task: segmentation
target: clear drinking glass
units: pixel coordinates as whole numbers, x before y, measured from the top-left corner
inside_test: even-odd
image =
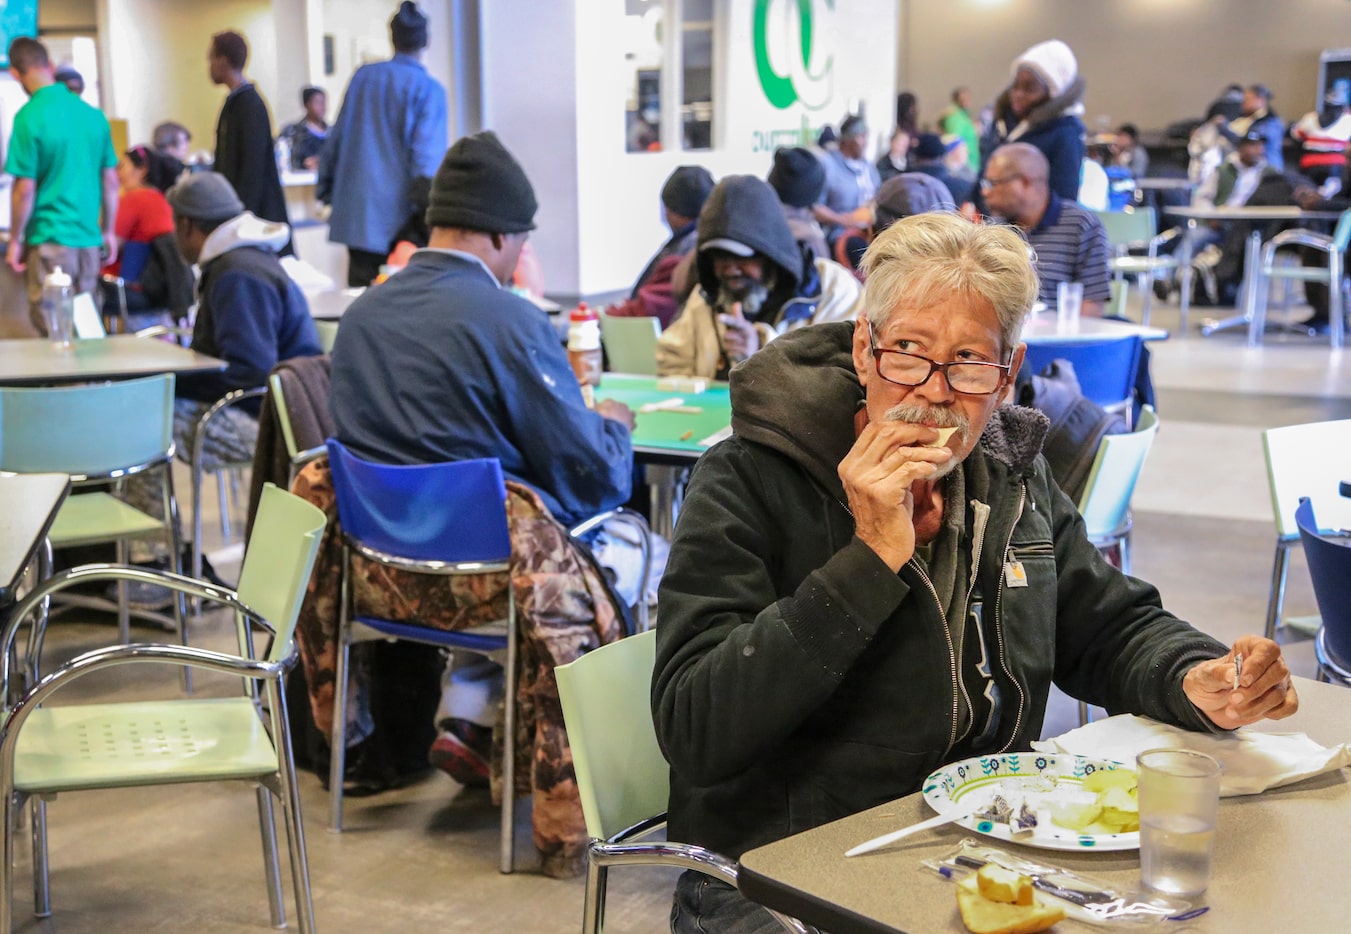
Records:
[[[1057,329],[1059,333],[1075,333],[1078,329],[1083,299],[1083,284],[1076,282],[1062,282],[1057,285]]]
[[[1206,754],[1177,749],[1155,749],[1143,752],[1137,757],[1140,829],[1141,879],[1144,886],[1165,893],[1189,898],[1202,894],[1208,885],[1220,787],[1221,764]]]

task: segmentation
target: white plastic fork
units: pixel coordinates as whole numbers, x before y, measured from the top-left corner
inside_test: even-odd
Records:
[[[960,820],[969,814],[965,811],[958,809],[911,825],[899,830],[872,839],[856,846],[846,852],[845,857],[852,857],[876,850],[915,834]]]

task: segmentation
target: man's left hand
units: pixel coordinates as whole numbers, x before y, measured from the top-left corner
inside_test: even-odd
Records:
[[[760,339],[754,324],[744,317],[741,302],[734,302],[731,307],[730,314],[719,314],[718,319],[725,327],[723,342],[725,350],[733,363],[747,359],[759,349]]]
[[[1269,719],[1282,719],[1295,713],[1298,708],[1298,698],[1279,646],[1271,640],[1252,635],[1245,635],[1236,640],[1229,653],[1222,657],[1198,663],[1184,675],[1183,688],[1188,699],[1214,723],[1225,730]],[[1234,686],[1235,657],[1238,652],[1244,657],[1237,690]]]
[[[114,233],[108,232],[103,236],[104,248],[102,259],[102,264],[106,266],[116,261],[119,251],[119,246],[117,238]]]

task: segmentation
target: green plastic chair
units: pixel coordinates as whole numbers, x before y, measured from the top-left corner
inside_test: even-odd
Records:
[[[1139,476],[1158,429],[1158,419],[1152,407],[1143,405],[1139,421],[1131,433],[1103,436],[1078,506],[1085,523],[1090,541],[1102,552],[1116,552],[1122,572],[1131,573],[1130,537],[1132,528],[1130,503]]]
[[[115,542],[118,563],[126,562],[126,543],[134,538],[163,537],[169,547],[175,571],[181,571],[178,508],[172,480],[174,376],[163,375],[103,384],[39,388],[0,387],[0,469],[20,473],[70,473],[74,489],[102,486],[148,470],[162,470],[163,520],[140,511],[105,491],[85,492],[70,496],[56,517],[49,539],[54,548]],[[119,586],[117,605],[120,639],[125,643],[130,639],[130,615],[125,586]],[[174,600],[174,623],[184,645],[187,639],[182,600]],[[105,607],[105,600],[80,596],[68,602]],[[140,612],[136,615],[159,619],[157,615]]]
[[[269,375],[268,390],[272,398],[273,409],[281,432],[289,463],[288,485],[294,482],[295,477],[306,464],[327,455],[327,450],[322,441],[318,445],[302,450],[290,416],[290,410],[287,404],[283,375],[275,370]]]
[[[1343,212],[1331,236],[1302,228],[1283,231],[1277,234],[1263,246],[1259,268],[1255,272],[1249,294],[1250,317],[1248,346],[1260,346],[1265,332],[1270,279],[1283,279],[1287,281],[1320,282],[1328,286],[1329,292],[1328,304],[1330,344],[1332,348],[1341,348],[1344,343],[1346,309],[1343,303],[1344,254],[1351,244],[1351,209]],[[1278,252],[1282,247],[1313,247],[1326,254],[1326,265],[1278,264]]]
[[[113,565],[91,565],[62,572],[41,585],[18,604],[3,633],[2,684],[7,698],[13,676],[9,662],[19,628],[49,595],[76,584],[113,579],[147,580],[234,609],[239,641],[238,655],[165,644],[136,644],[95,649],[40,675],[41,637],[31,641],[27,686],[0,723],[0,797],[3,801],[3,852],[0,858],[0,933],[12,930],[13,848],[17,810],[27,798],[32,809],[35,912],[41,918],[51,914],[46,837],[46,800],[60,793],[87,789],[240,779],[255,784],[273,927],[286,926],[271,794],[282,804],[290,846],[290,865],[301,932],[314,931],[307,861],[282,676],[298,659],[292,636],[325,525],[324,513],[305,501],[270,485],[265,488],[237,591],[231,592],[182,576]],[[52,695],[87,675],[118,666],[150,663],[194,667],[244,678],[244,691],[240,697],[45,707]],[[260,659],[253,651],[252,626],[274,633],[269,651]]]
[[[608,358],[611,371],[631,374],[657,376],[656,359],[656,350],[661,331],[660,322],[654,317],[613,317],[607,314],[601,314],[600,319],[602,341]]]
[[[331,353],[335,342],[340,322],[331,320],[322,320],[316,319],[314,323],[321,349],[323,353]]]
[[[1180,235],[1180,230],[1175,228],[1159,233],[1155,209],[1148,207],[1135,207],[1120,211],[1094,211],[1106,231],[1109,248],[1114,252],[1109,261],[1109,269],[1117,279],[1124,282],[1124,276],[1135,276],[1140,284],[1142,300],[1141,320],[1144,325],[1149,325],[1152,310],[1153,284],[1158,274],[1170,272],[1180,266],[1177,255],[1159,254],[1159,247]],[[1180,326],[1183,334],[1186,330],[1191,296],[1183,294],[1180,299]],[[1145,249],[1145,255],[1131,255],[1130,249]]]
[[[1296,515],[1301,497],[1311,497],[1316,512],[1328,527],[1351,527],[1351,503],[1339,495],[1339,482],[1351,478],[1351,419],[1293,425],[1269,429],[1263,432],[1263,444],[1276,531],[1275,553],[1264,634],[1274,639],[1278,626],[1285,625],[1311,633],[1316,632],[1322,621],[1317,617],[1283,618],[1290,549],[1298,546],[1300,538]]]
[[[641,841],[664,826],[669,794],[669,769],[658,744],[651,715],[650,687],[655,662],[656,632],[652,629],[607,645],[554,669],[588,835],[587,870],[582,934],[597,934],[602,931],[608,867],[620,865],[664,865],[696,870],[734,886],[737,882],[737,862],[699,846],[667,841]],[[784,929],[802,934],[816,930],[792,918],[770,911]]]

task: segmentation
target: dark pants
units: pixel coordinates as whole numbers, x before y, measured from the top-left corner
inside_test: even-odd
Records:
[[[686,871],[678,880],[673,902],[670,927],[673,934],[706,934],[713,931],[719,934],[782,934],[783,928],[765,909],[742,896],[737,889],[695,871]]]
[[[365,287],[371,285],[379,274],[380,268],[386,261],[388,255],[349,247],[348,287]]]

